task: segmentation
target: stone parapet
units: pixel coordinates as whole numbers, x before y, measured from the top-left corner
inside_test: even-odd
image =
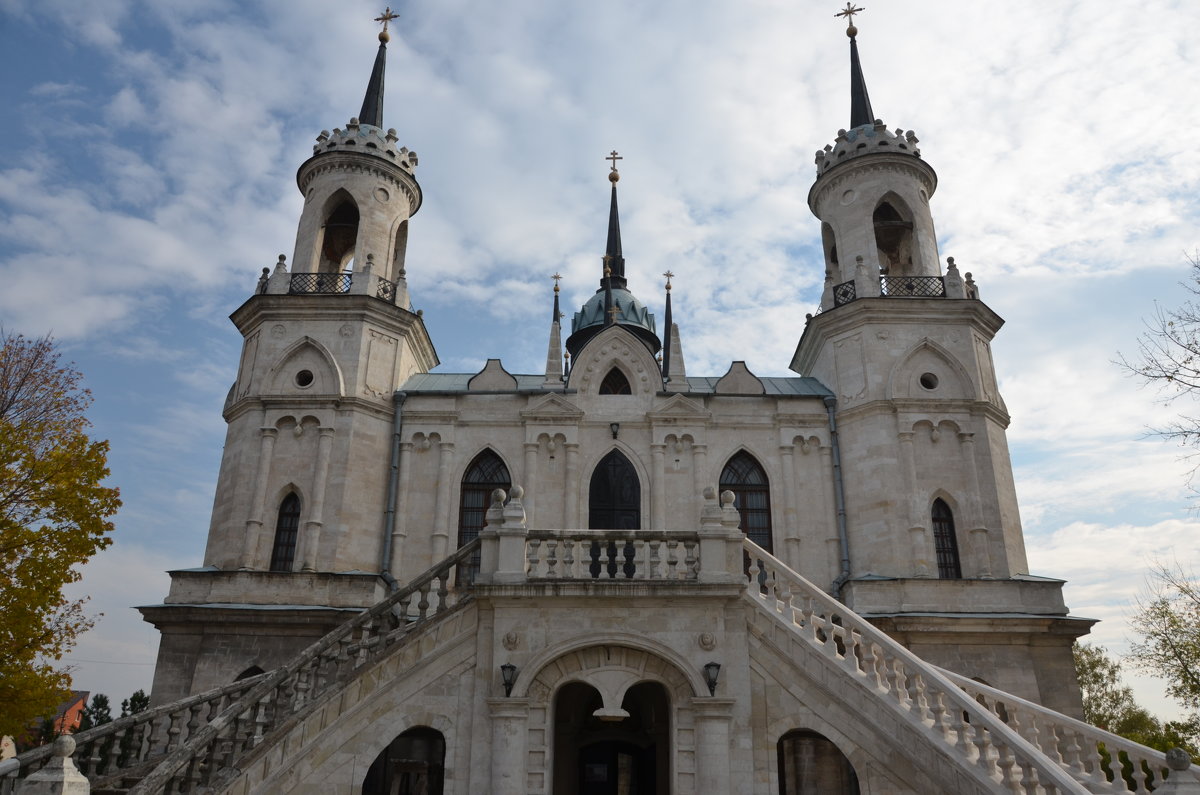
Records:
[[[325,608],[364,608],[377,603],[385,594],[385,585],[376,574],[360,573],[274,572],[258,571],[223,571],[212,569],[171,571],[171,590],[164,601],[168,605],[227,605],[232,604],[317,606]]]

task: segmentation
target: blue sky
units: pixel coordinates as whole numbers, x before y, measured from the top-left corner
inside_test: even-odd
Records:
[[[357,112],[374,55],[377,7],[369,3],[94,0],[0,0],[0,135],[0,323],[29,335],[53,332],[95,392],[95,436],[112,440],[112,479],[124,492],[115,545],[86,568],[82,588],[105,617],[74,654],[77,686],[119,698],[149,684],[157,637],[129,606],[162,600],[168,568],[194,566],[201,558],[224,429],[220,406],[235,372],[240,339],[226,317],[250,294],[260,269],[292,250],[301,201],[293,177],[320,130],[341,126]],[[425,201],[411,227],[408,263],[413,302],[425,315],[445,371],[473,371],[496,355],[513,371],[536,372],[544,365],[552,272],[564,274],[564,308],[579,305],[595,287],[607,215],[606,152],[620,150],[622,225],[631,288],[661,317],[663,270],[675,271],[674,309],[690,374],[720,374],[737,358],[762,375],[783,375],[822,279],[817,224],[804,203],[814,173],[813,154],[849,122],[846,40],[833,3],[789,0],[612,0],[603,4],[445,1],[401,4],[390,49],[385,121],[418,156]],[[892,127],[914,128],[941,182],[932,203],[941,253],[974,274],[984,300],[1008,321],[994,346],[1033,573],[1065,578],[1072,612],[1103,619],[1094,640],[1121,651],[1128,638],[1125,620],[1153,560],[1200,564],[1180,450],[1144,434],[1187,404],[1165,407],[1112,364],[1119,351],[1131,351],[1157,299],[1167,306],[1183,301],[1184,253],[1200,246],[1200,113],[1192,96],[1200,82],[1200,6],[1191,2],[960,3],[949,0],[876,0],[859,19],[859,42],[875,113]],[[1138,696],[1164,712],[1160,685],[1139,679]]]

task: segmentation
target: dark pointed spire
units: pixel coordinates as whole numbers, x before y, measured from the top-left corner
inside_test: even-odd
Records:
[[[662,275],[667,278],[666,287],[664,335],[661,364],[661,370],[664,380],[669,380],[671,339],[673,331],[671,295],[671,278],[675,275],[669,270]]]
[[[552,323],[559,323],[562,316],[560,309],[559,295],[560,291],[559,282],[562,278],[556,271],[552,278],[555,283],[553,293],[553,302]]]
[[[873,124],[874,118],[863,74],[856,41],[857,28],[853,23],[853,16],[866,9],[854,6],[851,2],[847,2],[845,9],[834,16],[845,17],[848,23],[846,33],[850,40],[851,76],[851,119],[850,128]]]
[[[386,67],[386,45],[390,38],[387,24],[398,16],[388,7],[382,15],[374,20],[383,23],[383,30],[377,35],[380,43],[360,113],[358,117],[360,124],[371,125],[383,129],[384,82]]]
[[[624,289],[627,283],[625,276],[625,262],[622,252],[616,184],[620,177],[616,167],[616,160],[624,159],[614,150],[606,159],[613,161],[609,177],[612,186],[606,250],[603,260],[605,271],[602,286]]]

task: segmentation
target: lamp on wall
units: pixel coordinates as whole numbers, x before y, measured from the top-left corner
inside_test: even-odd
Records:
[[[718,662],[710,662],[704,665],[703,669],[705,681],[710,692],[710,696],[715,694],[715,690],[718,683],[718,678],[721,666]]]
[[[506,698],[510,696],[516,680],[518,671],[515,665],[510,663],[506,663],[500,666],[503,686]]]
[[[612,438],[617,440],[620,427],[620,424],[616,422],[612,422],[610,425],[610,429],[612,433]]]

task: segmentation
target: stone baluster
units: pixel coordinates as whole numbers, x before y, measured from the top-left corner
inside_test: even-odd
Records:
[[[648,577],[652,579],[662,579],[662,575],[660,553],[661,542],[657,540],[652,540],[649,545]]]
[[[420,585],[417,590],[418,597],[417,608],[417,620],[422,621],[426,620],[428,613],[428,609],[430,605],[429,596],[429,584],[426,582]]]
[[[542,577],[542,573],[539,568],[539,553],[541,541],[537,539],[528,539],[527,546],[526,560],[527,566],[526,570],[530,578]]]
[[[567,579],[574,579],[578,577],[578,573],[575,567],[576,561],[575,555],[576,545],[576,540],[573,538],[566,538],[563,543],[564,547],[563,558],[563,577]]]
[[[634,557],[633,558],[634,567],[633,579],[647,579],[647,574],[648,564],[646,542],[642,539],[634,539],[633,544]]]
[[[673,580],[678,579],[680,575],[677,571],[677,567],[679,563],[679,557],[678,552],[679,542],[675,540],[667,540],[667,579]]]
[[[557,554],[558,542],[555,538],[547,540],[546,576],[549,578],[558,578],[558,566],[559,562]]]

